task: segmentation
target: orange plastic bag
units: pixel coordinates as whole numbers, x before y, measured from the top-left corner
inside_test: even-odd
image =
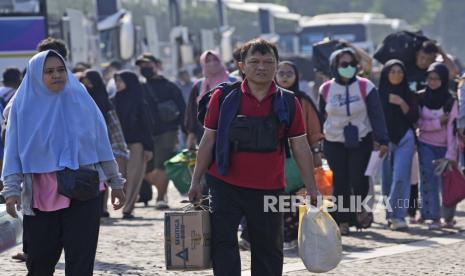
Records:
[[[316,168],[314,172],[316,184],[319,191],[323,196],[331,196],[333,193],[333,187],[332,183],[333,179],[333,173],[331,170],[320,167],[321,168]]]

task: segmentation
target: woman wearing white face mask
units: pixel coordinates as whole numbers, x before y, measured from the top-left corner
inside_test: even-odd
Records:
[[[323,84],[320,88],[320,111],[323,115],[325,140],[324,145],[324,153],[333,172],[333,194],[338,201],[336,206],[343,206],[346,210],[350,205],[351,195],[358,196],[363,200],[367,196],[369,186],[368,177],[364,176],[374,142],[379,146],[381,157],[387,152],[387,145],[389,141],[381,105],[376,87],[367,79],[356,76],[358,63],[354,51],[348,47],[334,52],[331,56],[330,62],[334,78]],[[363,209],[361,212],[337,210],[331,213],[339,225],[342,236],[349,234],[349,226],[354,225],[361,228],[366,228],[370,226],[373,219],[372,214]]]

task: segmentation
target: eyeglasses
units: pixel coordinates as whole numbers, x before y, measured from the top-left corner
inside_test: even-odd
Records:
[[[278,71],[277,73],[279,77],[287,77],[289,78],[295,76],[295,73],[292,71]]]
[[[350,62],[341,62],[339,66],[340,67],[345,68],[349,66],[350,64],[353,68],[354,67],[358,64],[354,61]]]

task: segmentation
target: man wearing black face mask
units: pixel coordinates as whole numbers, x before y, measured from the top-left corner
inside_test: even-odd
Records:
[[[135,64],[139,67],[141,75],[147,80],[144,86],[144,91],[145,99],[151,111],[152,121],[152,132],[154,144],[153,151],[154,158],[147,164],[147,173],[144,179],[157,187],[158,193],[156,203],[156,209],[169,209],[166,196],[169,180],[166,175],[163,163],[176,154],[177,134],[180,125],[183,129],[183,120],[186,107],[182,94],[177,86],[162,76],[158,74],[161,62],[150,53],[146,53],[139,57]]]

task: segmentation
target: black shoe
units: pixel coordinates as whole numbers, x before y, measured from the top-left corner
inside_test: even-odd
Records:
[[[101,214],[101,218],[109,218],[110,216],[109,212],[107,211],[103,211]]]
[[[131,220],[129,219],[134,219],[135,217],[134,215],[126,213],[123,213],[123,215],[122,219]]]

